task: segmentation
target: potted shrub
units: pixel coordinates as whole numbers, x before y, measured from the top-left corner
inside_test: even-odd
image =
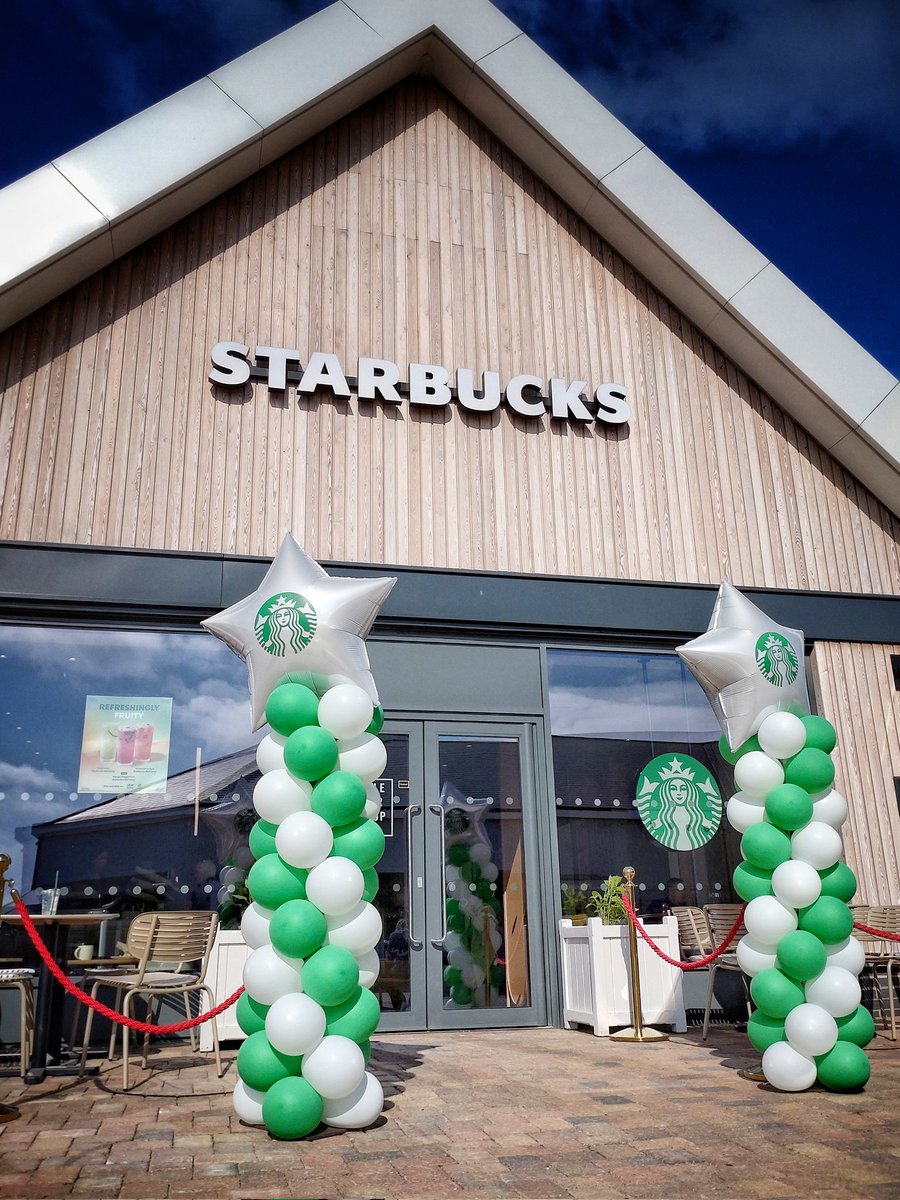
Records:
[[[572,884],[562,886],[562,915],[572,921],[573,925],[585,925],[588,918],[587,906],[589,902],[586,893],[586,884],[583,891]]]
[[[600,890],[593,890],[585,906],[588,915],[598,917],[607,925],[617,925],[627,923],[627,914],[621,898],[625,895],[625,882],[620,875],[610,875],[600,886]]]

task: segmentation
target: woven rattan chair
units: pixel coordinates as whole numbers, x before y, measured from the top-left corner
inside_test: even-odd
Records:
[[[92,980],[91,995],[94,999],[101,988],[113,989],[121,1001],[121,1012],[126,1016],[133,1016],[132,997],[141,996],[147,1000],[148,1012],[147,1018],[150,1023],[162,997],[181,995],[186,1014],[190,1018],[190,999],[193,993],[206,994],[211,1009],[214,1005],[213,993],[205,981],[205,975],[218,924],[218,914],[208,911],[142,913],[131,922],[126,941],[126,953],[138,960],[134,970],[115,974],[98,974]],[[123,1088],[128,1089],[129,1047],[129,1028],[122,1024],[123,1066]],[[83,1074],[89,1044],[93,1012],[89,1009],[80,1065]],[[223,1073],[216,1027],[212,1021],[212,1036],[218,1075]],[[142,1065],[146,1069],[149,1035],[144,1036]],[[198,1046],[192,1032],[191,1040],[194,1050]]]
[[[720,945],[726,937],[740,914],[742,905],[738,903],[705,905],[703,911],[707,921],[712,949]],[[709,1019],[716,973],[720,970],[738,972],[741,978],[747,1005],[748,1019],[751,1013],[751,1000],[746,978],[743,973],[738,962],[735,949],[731,949],[709,965],[709,981],[702,1038],[707,1039]],[[737,940],[747,932],[742,923],[731,946],[736,946]]]

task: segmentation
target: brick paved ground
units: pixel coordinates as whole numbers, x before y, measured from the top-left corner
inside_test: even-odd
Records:
[[[164,1045],[151,1059],[152,1069],[127,1096],[120,1093],[121,1070],[115,1063],[92,1081],[51,1080],[30,1089],[11,1079],[0,1080],[0,1100],[20,1105],[22,1117],[0,1127],[0,1194],[5,1200],[70,1197],[177,1198],[196,1200],[270,1200],[277,1197],[469,1197],[576,1197],[692,1200],[821,1198],[825,1200],[900,1197],[900,1049],[881,1037],[872,1045],[873,1077],[864,1093],[843,1096],[819,1090],[788,1096],[742,1078],[737,1071],[757,1061],[744,1036],[716,1027],[704,1045],[695,1031],[655,1045],[634,1046],[558,1029],[378,1035],[372,1065],[385,1085],[389,1107],[376,1127],[362,1132],[325,1131],[303,1142],[281,1143],[235,1119],[230,1106],[234,1054],[224,1081],[217,1080],[211,1058]]]

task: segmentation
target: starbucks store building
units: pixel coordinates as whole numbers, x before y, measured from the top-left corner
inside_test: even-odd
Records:
[[[219,907],[226,927],[240,916],[256,763],[245,664],[199,623],[256,590],[287,532],[332,576],[397,576],[367,643],[386,718],[380,885],[383,1026],[394,1030],[558,1023],[561,1019],[557,922],[626,865],[634,865],[641,911],[731,900],[738,835],[679,822],[651,837],[636,799],[651,762],[658,787],[728,798],[734,786],[709,701],[674,649],[707,629],[720,582],[727,579],[779,626],[803,630],[810,699],[838,728],[837,785],[851,805],[844,838],[864,903],[900,903],[900,384],[486,0],[362,0],[333,6],[0,192],[0,685],[0,841],[22,890],[60,883],[72,908],[105,906],[126,921],[147,908]],[[450,1000],[445,973],[456,869],[446,854],[447,833],[467,829],[490,845],[484,873],[499,904],[499,973],[491,992],[463,1007]]]

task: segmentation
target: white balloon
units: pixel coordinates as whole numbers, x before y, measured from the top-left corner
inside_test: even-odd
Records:
[[[744,973],[752,977],[761,971],[775,966],[776,954],[774,946],[762,944],[750,935],[744,935],[737,944],[736,955],[738,963]]]
[[[791,838],[793,858],[807,863],[818,871],[823,871],[835,865],[841,858],[843,851],[843,845],[840,833],[829,825],[819,821],[814,820],[792,834]]]
[[[382,810],[382,799],[381,795],[375,787],[373,783],[366,784],[366,798],[363,813],[367,818],[375,821],[379,821]]]
[[[387,762],[387,750],[379,738],[369,734],[364,734],[356,738],[339,742],[338,768],[355,774],[366,783],[370,783],[381,777]]]
[[[318,814],[308,811],[294,812],[285,818],[279,826],[275,838],[277,852],[287,864],[300,868],[311,868],[317,866],[327,858],[333,847],[333,834],[331,826]]]
[[[735,786],[750,797],[754,796],[763,798],[774,788],[784,782],[784,771],[780,762],[760,751],[750,751],[742,756],[735,765],[734,770]]]
[[[495,952],[498,952],[503,940],[502,935],[498,929],[494,928],[489,932],[489,940]]]
[[[243,984],[251,998],[262,1004],[271,1005],[279,998],[288,993],[301,991],[301,976],[302,960],[281,955],[272,945],[265,945],[252,951],[245,963],[243,970]]]
[[[447,863],[445,866],[445,882],[449,884],[457,884],[460,880],[460,876],[458,868],[451,863]]]
[[[310,797],[312,789],[310,784],[297,780],[284,769],[275,769],[264,774],[255,786],[253,799],[254,807],[261,818],[273,824],[279,824],[291,814],[302,811],[311,811]]]
[[[762,896],[752,899],[747,905],[744,915],[744,923],[748,933],[761,945],[775,947],[783,936],[796,930],[798,926],[797,912],[773,896]]]
[[[377,981],[381,968],[380,958],[376,950],[372,949],[361,955],[356,956],[359,964],[359,983],[363,988],[371,989]]]
[[[361,1048],[349,1038],[338,1035],[326,1035],[314,1049],[304,1056],[301,1065],[301,1076],[325,1099],[334,1100],[349,1096],[359,1085],[365,1072],[365,1061]]]
[[[327,916],[335,916],[348,912],[358,905],[362,897],[365,885],[363,874],[358,865],[350,859],[333,855],[311,869],[306,880],[307,899],[316,906]]]
[[[218,905],[223,905],[228,902],[232,894],[225,885],[217,890],[216,900]]]
[[[759,728],[757,735],[762,751],[773,758],[784,760],[798,753],[806,744],[806,729],[799,717],[787,712],[775,712],[765,718]]]
[[[865,965],[865,948],[859,939],[852,935],[840,943],[825,946],[828,966],[838,966],[845,969],[855,976],[859,975]]]
[[[826,824],[836,830],[840,829],[849,817],[849,807],[845,798],[837,790],[831,789],[819,799],[814,801],[812,820]]]
[[[486,864],[491,860],[492,849],[490,845],[484,842],[477,842],[469,848],[469,856],[472,861],[481,864]]]
[[[242,869],[246,872],[250,869],[256,860],[248,845],[243,845],[236,848],[233,856],[235,865]]]
[[[223,868],[220,874],[221,883],[227,886],[232,885],[236,887],[246,879],[246,871],[236,866],[233,865]]]
[[[287,738],[274,732],[272,732],[263,738],[257,747],[256,759],[258,767],[263,774],[278,769],[284,769],[284,748]]]
[[[353,683],[344,683],[330,688],[320,700],[317,715],[318,724],[329,731],[336,739],[354,739],[363,734],[373,719],[374,705],[367,692]]]
[[[274,913],[255,902],[251,902],[242,915],[240,928],[244,942],[252,949],[256,949],[271,943],[269,924]]]
[[[325,1034],[326,1016],[323,1008],[306,994],[294,992],[286,994],[276,999],[267,1012],[265,1020],[266,1036],[275,1049],[290,1055],[305,1055],[319,1043]]]
[[[349,1095],[335,1100],[325,1100],[323,1104],[323,1121],[328,1126],[345,1129],[363,1129],[372,1124],[381,1114],[384,1103],[384,1095],[382,1086],[376,1077],[370,1072],[365,1072],[362,1081]]]
[[[483,967],[473,963],[462,969],[462,982],[467,986],[474,989],[478,988],[484,983],[485,977],[485,973]]]
[[[248,1124],[263,1125],[262,1104],[266,1093],[246,1086],[242,1080],[238,1079],[235,1084],[233,1096],[233,1105],[235,1112],[240,1120]]]
[[[459,934],[453,931],[450,931],[445,935],[443,945],[444,949],[448,954],[453,950],[463,945],[462,940]]]
[[[784,904],[797,909],[807,907],[813,903],[821,895],[821,879],[815,868],[808,863],[798,860],[788,860],[775,868],[772,877],[772,885],[775,896]]]
[[[745,793],[739,792],[729,799],[726,806],[726,817],[732,827],[742,833],[752,826],[765,821],[765,809],[764,804],[761,800],[748,797]]]
[[[812,1086],[815,1081],[817,1072],[816,1064],[812,1059],[796,1050],[784,1040],[771,1045],[765,1050],[762,1060],[762,1069],[768,1082],[778,1090],[793,1092],[805,1090]]]
[[[801,1054],[811,1057],[827,1053],[837,1042],[838,1030],[834,1017],[817,1003],[806,1003],[795,1006],[785,1019],[785,1033],[788,1043]]]
[[[372,948],[380,941],[383,932],[381,915],[374,906],[365,901],[361,901],[347,913],[327,918],[326,944],[342,946],[359,957]]]
[[[819,1006],[834,1017],[844,1017],[854,1012],[860,1003],[861,997],[861,990],[858,978],[848,970],[840,966],[828,964],[822,973],[805,984],[806,999],[811,1004]]]
[[[482,874],[482,878],[489,883],[495,882],[499,875],[499,868],[494,862],[486,862],[481,868]]]
[[[450,965],[461,970],[472,963],[472,959],[469,951],[462,947],[455,949],[448,954],[448,961]]]

